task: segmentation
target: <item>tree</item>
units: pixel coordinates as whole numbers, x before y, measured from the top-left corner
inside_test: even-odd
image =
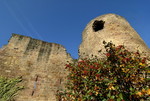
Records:
[[[4,77],[0,77],[0,101],[12,101],[14,96],[15,96],[18,91],[24,88],[24,87],[16,85],[23,80],[20,78],[22,77],[9,79]]]
[[[131,52],[126,49],[123,45],[116,46],[110,42],[108,43],[104,42],[104,44],[106,51],[106,59],[99,59],[96,57],[91,58],[93,59],[83,59],[75,63],[69,63],[65,66],[69,71],[70,72],[68,76],[68,81],[66,85],[66,91],[59,93],[59,97],[61,94],[61,99],[63,99],[63,101],[140,101],[141,99],[146,100],[150,100],[150,81],[148,77],[150,73],[150,68],[147,62],[148,61],[148,57],[142,57],[138,51],[136,52]]]

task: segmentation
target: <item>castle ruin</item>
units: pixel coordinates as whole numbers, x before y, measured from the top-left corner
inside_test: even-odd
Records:
[[[66,75],[67,75],[67,71],[65,69],[65,65],[67,62],[72,60],[71,56],[67,53],[65,48],[62,46],[58,44],[53,43],[49,43],[31,38],[32,37],[28,37],[16,34],[12,34],[12,36],[10,40],[9,41],[8,45],[4,46],[0,51],[0,58],[1,66],[0,64],[1,74],[3,76],[11,77],[22,76],[23,80],[22,85],[26,86],[25,87],[25,88],[19,95],[21,96],[16,96],[16,101],[56,101],[56,97],[55,97],[57,90],[60,90],[64,88],[64,84]]]
[[[67,61],[71,62],[73,60],[71,56],[67,53],[65,48],[61,45],[53,43],[50,43],[35,39],[29,37],[16,34],[12,34],[12,35],[7,45],[0,49],[0,75],[2,76],[11,77],[22,76],[23,80],[22,85],[24,85],[25,89],[18,93],[20,94],[16,96],[16,101],[56,101],[56,94],[58,90],[64,89],[64,84],[66,80],[67,70],[65,69],[65,65]],[[96,55],[99,57],[103,57],[104,50],[103,43],[101,42],[105,41],[108,42],[112,41],[114,44],[119,45],[125,45],[129,50],[133,51],[138,50],[141,52],[144,52],[148,57],[150,54],[150,50],[146,45],[144,42],[137,33],[123,17],[113,14],[106,14],[91,20],[84,30],[82,34],[82,42],[79,48],[79,54],[80,58],[92,57],[90,56],[92,55]],[[99,50],[102,50],[102,54],[98,53]]]
[[[111,42],[116,45],[123,45],[129,50],[134,52],[138,50],[142,53],[146,55],[150,55],[150,50],[144,42],[139,35],[130,25],[124,18],[118,15],[114,14],[107,14],[98,17],[90,21],[87,25],[82,34],[82,42],[80,45],[79,50],[79,54],[80,58],[85,58],[90,57],[94,55],[101,57],[105,56],[104,55],[105,50],[104,48],[103,41],[110,42]],[[100,54],[99,51],[102,51]]]

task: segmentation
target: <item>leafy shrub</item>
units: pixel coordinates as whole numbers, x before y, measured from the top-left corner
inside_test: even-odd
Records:
[[[0,77],[0,101],[12,101],[13,99],[13,98],[19,90],[23,89],[23,87],[19,86],[17,86],[18,83],[22,81],[22,79],[20,77],[18,78],[9,79],[4,77]]]
[[[148,77],[149,73],[150,73],[150,69],[147,62],[148,58],[146,57],[142,57],[138,51],[136,52],[131,52],[126,49],[123,45],[116,46],[110,42],[108,43],[104,42],[104,44],[106,51],[106,59],[99,59],[95,57],[91,59],[83,59],[75,63],[67,63],[66,68],[71,72],[68,76],[68,81],[66,85],[66,91],[58,93],[61,100],[66,101],[135,101],[146,100],[150,100],[150,81]]]

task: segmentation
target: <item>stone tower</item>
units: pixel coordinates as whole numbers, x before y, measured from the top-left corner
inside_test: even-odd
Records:
[[[64,89],[65,78],[67,74],[67,72],[65,69],[65,65],[68,61],[72,61],[72,60],[71,56],[67,53],[65,48],[62,46],[58,44],[45,42],[40,40],[34,39],[30,37],[20,35],[16,34],[13,34],[9,41],[8,45],[4,46],[0,51],[0,76],[13,77],[22,76],[23,80],[22,85],[24,85],[25,89],[20,92],[18,97],[17,95],[16,97],[16,101],[56,101],[56,97],[55,95],[57,91],[57,90]]]
[[[87,25],[82,34],[82,42],[79,48],[79,54],[80,58],[92,57],[90,56],[92,55],[96,55],[102,57],[104,56],[104,50],[103,41],[110,42],[110,41],[114,43],[116,45],[125,45],[127,49],[128,49],[131,51],[135,51],[139,50],[141,52],[146,52],[145,54],[149,55],[150,54],[150,50],[149,49],[141,38],[138,34],[130,25],[123,17],[113,14],[107,14],[98,17],[90,21]],[[97,51],[102,50],[102,52],[100,53]]]

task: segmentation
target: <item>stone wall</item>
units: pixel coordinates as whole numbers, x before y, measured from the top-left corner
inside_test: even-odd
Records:
[[[128,49],[131,51],[135,51],[139,50],[141,53],[144,52],[145,52],[145,54],[149,56],[150,55],[150,51],[149,49],[141,38],[138,34],[130,25],[124,18],[118,15],[112,14],[107,14],[98,17],[90,21],[85,28],[82,34],[82,42],[79,48],[79,54],[80,58],[82,58],[91,57],[92,55],[96,56],[95,55],[100,57],[104,57],[105,50],[104,48],[103,41],[109,42],[113,42],[116,45],[125,45],[127,49]],[[101,53],[97,52],[101,50],[102,51]]]
[[[58,44],[52,43],[48,43],[40,40],[32,39],[32,38],[16,34],[13,34],[9,41],[8,45],[4,46],[0,51],[0,64],[1,73],[0,75],[10,77],[22,76],[23,80],[22,84],[23,86],[24,84],[25,88],[21,93],[20,91],[19,96],[16,96],[16,101],[56,101],[56,97],[55,95],[58,89],[59,90],[60,90],[64,88],[65,78],[67,74],[67,72],[65,69],[65,65],[68,61],[72,61],[72,60],[71,56],[67,53],[65,48],[62,46]]]
[[[33,38],[16,34],[12,34],[12,36],[9,41],[9,43],[2,48],[0,50],[0,76],[12,77],[21,76],[23,77],[23,81],[21,85],[22,85],[26,86],[24,90],[20,92],[18,96],[16,96],[16,101],[56,101],[56,97],[55,95],[58,90],[64,89],[64,84],[66,81],[67,70],[65,69],[65,65],[69,60],[70,62],[73,60],[64,47],[58,44],[45,42],[40,40],[34,39]],[[148,57],[150,54],[150,50],[146,45],[144,42],[137,33],[123,17],[113,14],[106,14],[91,20],[84,30],[82,34],[82,42],[79,48],[79,54],[80,58],[85,58],[90,57],[93,55],[95,55],[99,57],[104,57],[105,49],[104,51],[103,41],[109,42],[111,41],[116,45],[125,45],[129,50],[134,51],[139,50],[140,52],[144,52]],[[102,52],[100,53],[97,51],[101,50]]]

